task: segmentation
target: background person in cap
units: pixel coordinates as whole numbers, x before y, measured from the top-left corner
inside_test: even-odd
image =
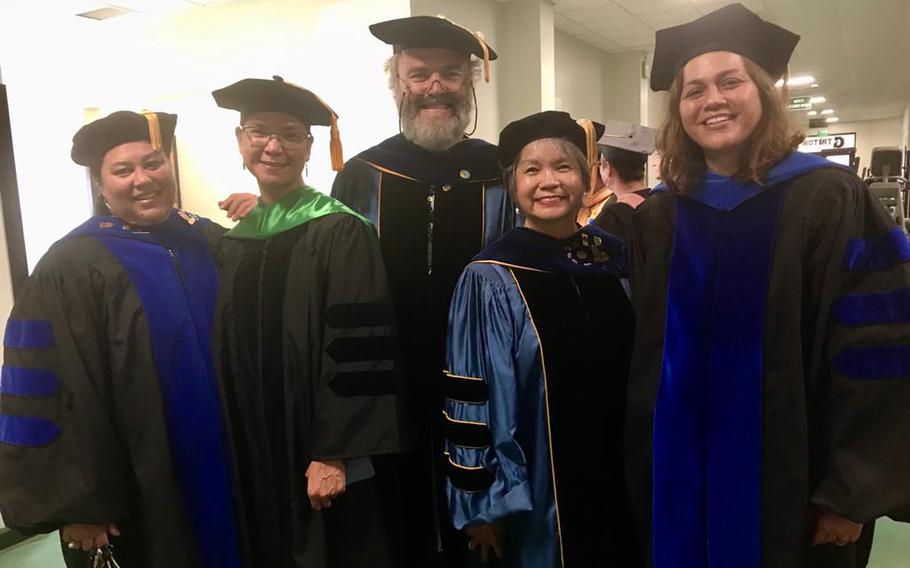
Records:
[[[276,77],[272,80],[246,79],[212,93],[219,106],[241,112],[236,137],[245,168],[257,179],[262,203],[225,235],[217,251],[222,273],[215,346],[234,447],[243,513],[243,533],[258,566],[351,568],[397,566],[385,534],[385,525],[397,523],[395,502],[382,505],[372,457],[402,451],[400,388],[393,315],[385,272],[374,226],[345,206],[304,183],[301,175],[310,155],[312,125],[331,126],[333,167],[342,166],[336,114],[314,94]]]
[[[489,79],[489,62],[497,56],[479,33],[473,33],[441,17],[419,16],[374,24],[369,28],[376,37],[394,46],[394,54],[388,62],[389,85],[399,109],[401,132],[353,158],[337,176],[331,194],[371,220],[377,227],[391,286],[399,330],[414,451],[402,462],[401,494],[407,518],[416,520],[404,536],[409,554],[406,566],[463,566],[464,541],[448,524],[443,498],[441,437],[439,419],[442,402],[439,392],[448,304],[458,275],[474,255],[514,225],[513,209],[499,179],[495,146],[467,136],[474,113],[474,84],[481,72]],[[438,557],[439,548],[447,548],[448,560]]]
[[[656,130],[640,125],[617,121],[608,121],[605,132],[598,142],[600,154],[600,164],[599,173],[606,188],[612,191],[612,195],[604,201],[595,217],[595,222],[608,232],[628,242],[631,234],[634,210],[649,196],[650,189],[645,182],[645,170],[649,155],[655,150]]]
[[[653,567],[849,567],[865,565],[870,534],[861,525],[880,516],[910,510],[910,412],[910,329],[905,297],[910,285],[910,244],[855,174],[825,160],[795,152],[800,137],[790,131],[782,98],[773,82],[783,74],[798,37],[735,3],[685,25],[658,31],[651,86],[670,90],[668,116],[659,137],[664,182],[638,210],[632,240],[633,299],[638,317],[629,393],[627,440],[630,487]]]
[[[27,534],[60,529],[68,567],[83,568],[89,563],[85,552],[113,541],[121,566],[159,568],[217,568],[241,566],[222,420],[208,343],[218,278],[210,249],[223,230],[207,220],[174,209],[175,181],[169,155],[177,117],[166,113],[139,114],[121,111],[82,127],[73,138],[72,159],[88,168],[100,187],[107,214],[94,216],[53,245],[36,266],[7,323],[0,400],[0,510],[7,525]]]
[[[479,253],[462,273],[452,301],[449,324],[445,412],[449,507],[455,527],[464,529],[481,561],[501,557],[501,565],[518,568],[545,568],[589,566],[641,567],[625,486],[622,453],[623,408],[633,332],[633,312],[621,281],[626,275],[624,244],[592,223],[579,230],[575,220],[590,177],[585,131],[565,112],[547,111],[510,123],[500,134],[499,159],[505,170],[503,178],[524,219],[524,227],[515,229]],[[599,357],[578,357],[579,353],[596,353]]]

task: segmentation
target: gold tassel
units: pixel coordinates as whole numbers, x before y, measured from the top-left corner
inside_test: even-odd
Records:
[[[593,192],[596,187],[596,180],[595,176],[599,174],[597,160],[597,147],[596,132],[593,121],[586,119],[579,119],[575,122],[585,131],[586,141],[586,156],[590,172],[590,181],[588,191]]]
[[[153,112],[143,112],[143,114],[147,120],[149,131],[149,138],[151,145],[155,150],[162,151],[163,149],[162,137],[160,127],[159,119],[157,114]]]
[[[332,169],[337,172],[342,171],[344,164],[343,151],[339,128],[337,123],[338,117],[329,105],[317,95],[307,90],[312,96],[316,98],[319,102],[326,110],[330,118],[330,156]]]
[[[342,143],[337,122],[337,117],[334,113],[330,111],[330,151],[331,163],[333,171],[340,172],[343,168],[344,164]]]
[[[484,79],[486,83],[490,83],[491,77],[491,64],[489,54],[489,48],[485,41],[485,37],[481,32],[477,31],[472,33],[477,39],[483,53],[483,57]]]

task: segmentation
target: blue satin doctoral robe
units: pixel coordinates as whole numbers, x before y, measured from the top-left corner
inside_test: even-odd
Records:
[[[450,308],[444,415],[448,469],[448,504],[455,528],[501,522],[505,532],[505,555],[501,565],[528,568],[566,566],[635,566],[633,540],[622,472],[621,434],[626,376],[631,347],[632,325],[631,308],[621,281],[626,269],[622,242],[591,224],[563,242],[524,228],[512,231],[479,254],[461,276]]]

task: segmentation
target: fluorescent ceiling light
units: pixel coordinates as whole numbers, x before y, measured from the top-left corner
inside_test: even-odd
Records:
[[[816,88],[820,85],[817,83],[813,83],[809,86],[812,88]]]
[[[832,109],[825,109],[821,111],[822,116],[823,115],[830,115],[834,114],[835,111]]]
[[[818,111],[813,110],[809,110],[807,114],[809,116],[816,116],[818,115]]]
[[[815,83],[815,79],[810,75],[796,75],[798,76],[793,76],[787,81],[787,85],[791,87],[808,86]],[[775,85],[779,87],[783,86],[783,79],[779,79]]]
[[[826,102],[826,98],[823,96],[814,96],[810,98],[810,103],[815,104],[820,104]]]
[[[835,123],[839,121],[839,118],[837,117],[830,117],[826,119],[826,123]]]

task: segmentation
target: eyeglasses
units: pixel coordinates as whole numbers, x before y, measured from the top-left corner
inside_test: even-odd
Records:
[[[300,147],[311,139],[311,134],[304,130],[297,130],[295,129],[278,132],[271,132],[260,127],[256,126],[241,126],[240,128],[254,146],[263,146],[267,145],[273,135],[283,147],[288,148]]]

